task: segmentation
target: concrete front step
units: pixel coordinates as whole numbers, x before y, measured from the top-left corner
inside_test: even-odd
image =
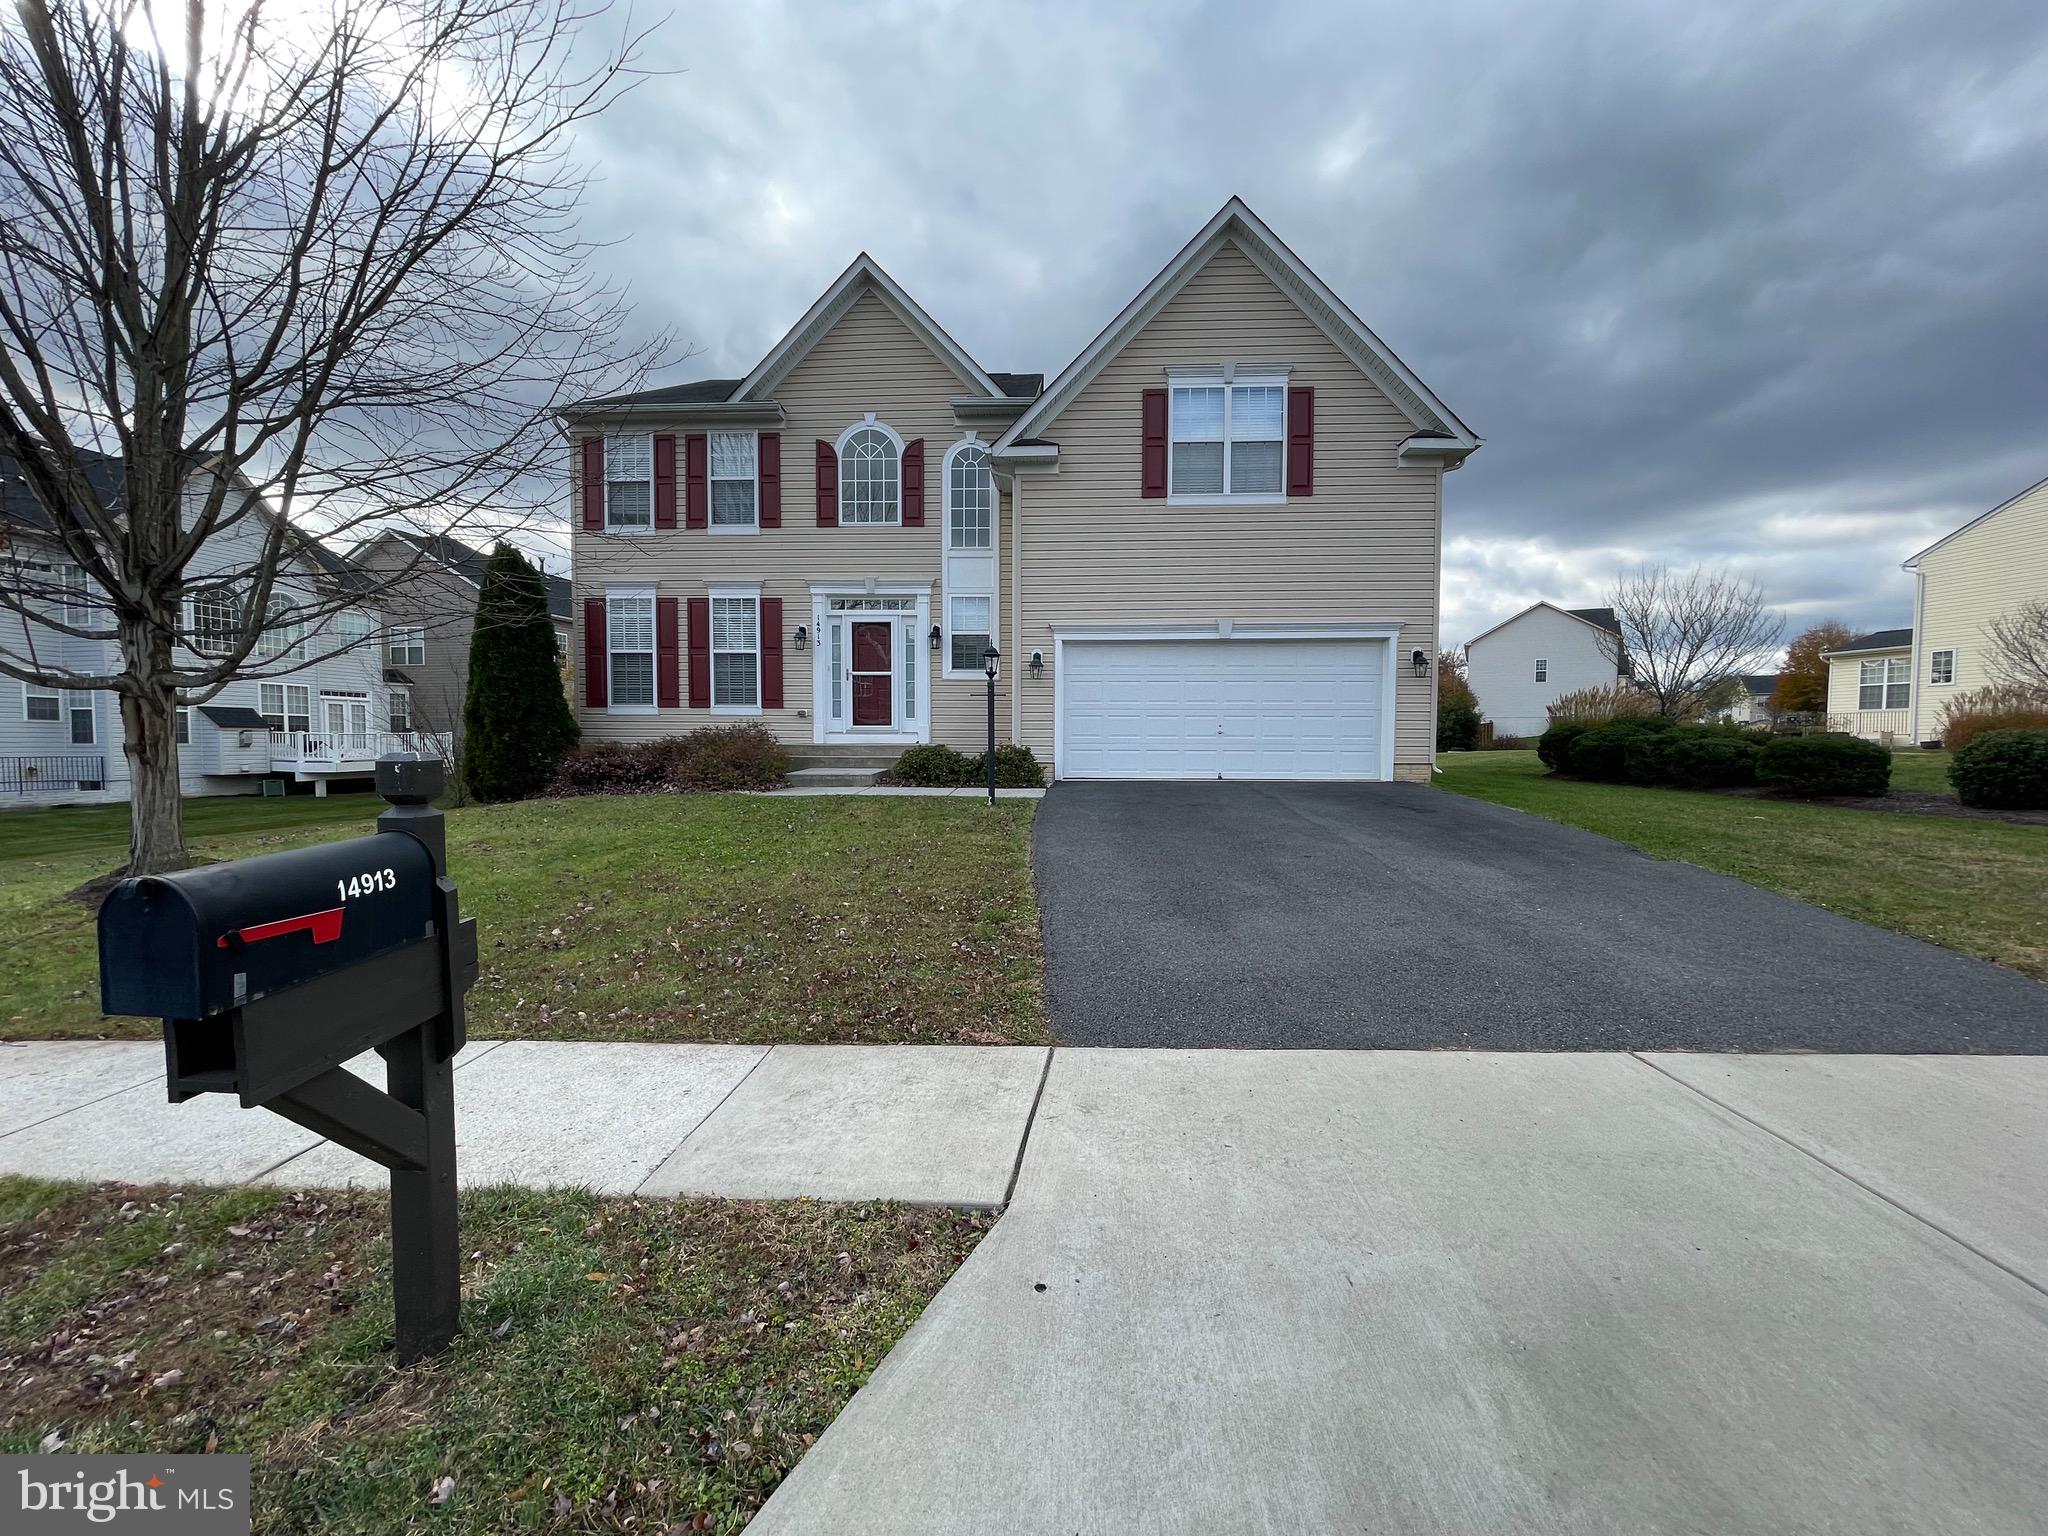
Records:
[[[863,768],[834,765],[793,768],[788,777],[788,786],[794,788],[872,787],[877,781],[880,767]]]
[[[793,767],[802,769],[815,767],[884,769],[893,765],[901,754],[901,749],[882,749],[855,747],[812,746],[790,750],[789,755]]]

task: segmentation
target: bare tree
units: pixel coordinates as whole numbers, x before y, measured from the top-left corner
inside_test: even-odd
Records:
[[[232,678],[304,667],[348,643],[332,622],[364,593],[319,575],[323,555],[294,519],[309,509],[327,538],[400,522],[437,531],[482,525],[486,541],[558,504],[562,458],[553,412],[569,399],[626,386],[666,342],[621,348],[622,298],[595,278],[575,218],[584,176],[568,157],[570,133],[633,82],[636,34],[588,65],[571,60],[603,6],[568,0],[322,0],[309,9],[250,0],[23,0],[0,36],[0,454],[14,462],[39,532],[85,575],[85,595],[58,593],[26,571],[0,584],[0,603],[58,643],[0,641],[0,674],[45,687],[115,692],[132,783],[131,870],[184,863],[173,709],[212,698]],[[119,642],[119,667],[67,665],[72,640]],[[264,640],[281,631],[301,638],[296,651]]]
[[[1988,668],[1996,681],[2048,698],[2048,600],[2030,599],[2009,612],[1993,619],[1987,627],[1990,641],[1987,656]]]
[[[1637,691],[1653,701],[1656,713],[1676,718],[1693,718],[1703,713],[1716,693],[1729,679],[1761,668],[1778,650],[1783,620],[1765,607],[1760,586],[1724,571],[1699,569],[1677,572],[1662,564],[1647,564],[1619,577],[1609,599],[1621,632],[1602,632],[1601,645],[1608,659],[1631,676]]]

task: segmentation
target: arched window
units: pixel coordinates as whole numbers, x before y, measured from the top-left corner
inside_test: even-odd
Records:
[[[840,442],[839,519],[842,525],[898,524],[901,520],[900,491],[900,444],[890,431],[872,423],[854,430]]]
[[[994,504],[994,489],[988,453],[982,444],[970,442],[956,447],[948,457],[946,489],[948,547],[957,550],[981,550],[991,548]]]

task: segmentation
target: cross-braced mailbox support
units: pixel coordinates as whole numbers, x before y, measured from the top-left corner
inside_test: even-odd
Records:
[[[389,803],[371,836],[119,883],[100,910],[99,939],[103,1010],[111,1014],[154,1015],[163,1019],[169,1094],[174,1103],[208,1092],[235,1092],[244,1108],[265,1107],[390,1169],[396,1352],[404,1364],[445,1348],[457,1330],[460,1286],[452,1062],[465,1040],[463,997],[478,975],[476,925],[459,914],[457,889],[447,876],[444,817],[430,805],[445,783],[440,763],[388,757],[376,765],[377,789]],[[382,1093],[341,1065],[371,1047],[385,1060],[387,1091]]]

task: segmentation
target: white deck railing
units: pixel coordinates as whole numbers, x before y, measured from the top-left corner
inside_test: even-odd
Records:
[[[1829,715],[1829,729],[1855,735],[1872,741],[1906,743],[1910,740],[1911,716],[1909,709],[1889,710],[1859,710]]]
[[[307,771],[368,770],[380,756],[404,755],[445,760],[449,753],[450,733],[394,732],[333,735],[308,731],[271,732],[271,765]]]

